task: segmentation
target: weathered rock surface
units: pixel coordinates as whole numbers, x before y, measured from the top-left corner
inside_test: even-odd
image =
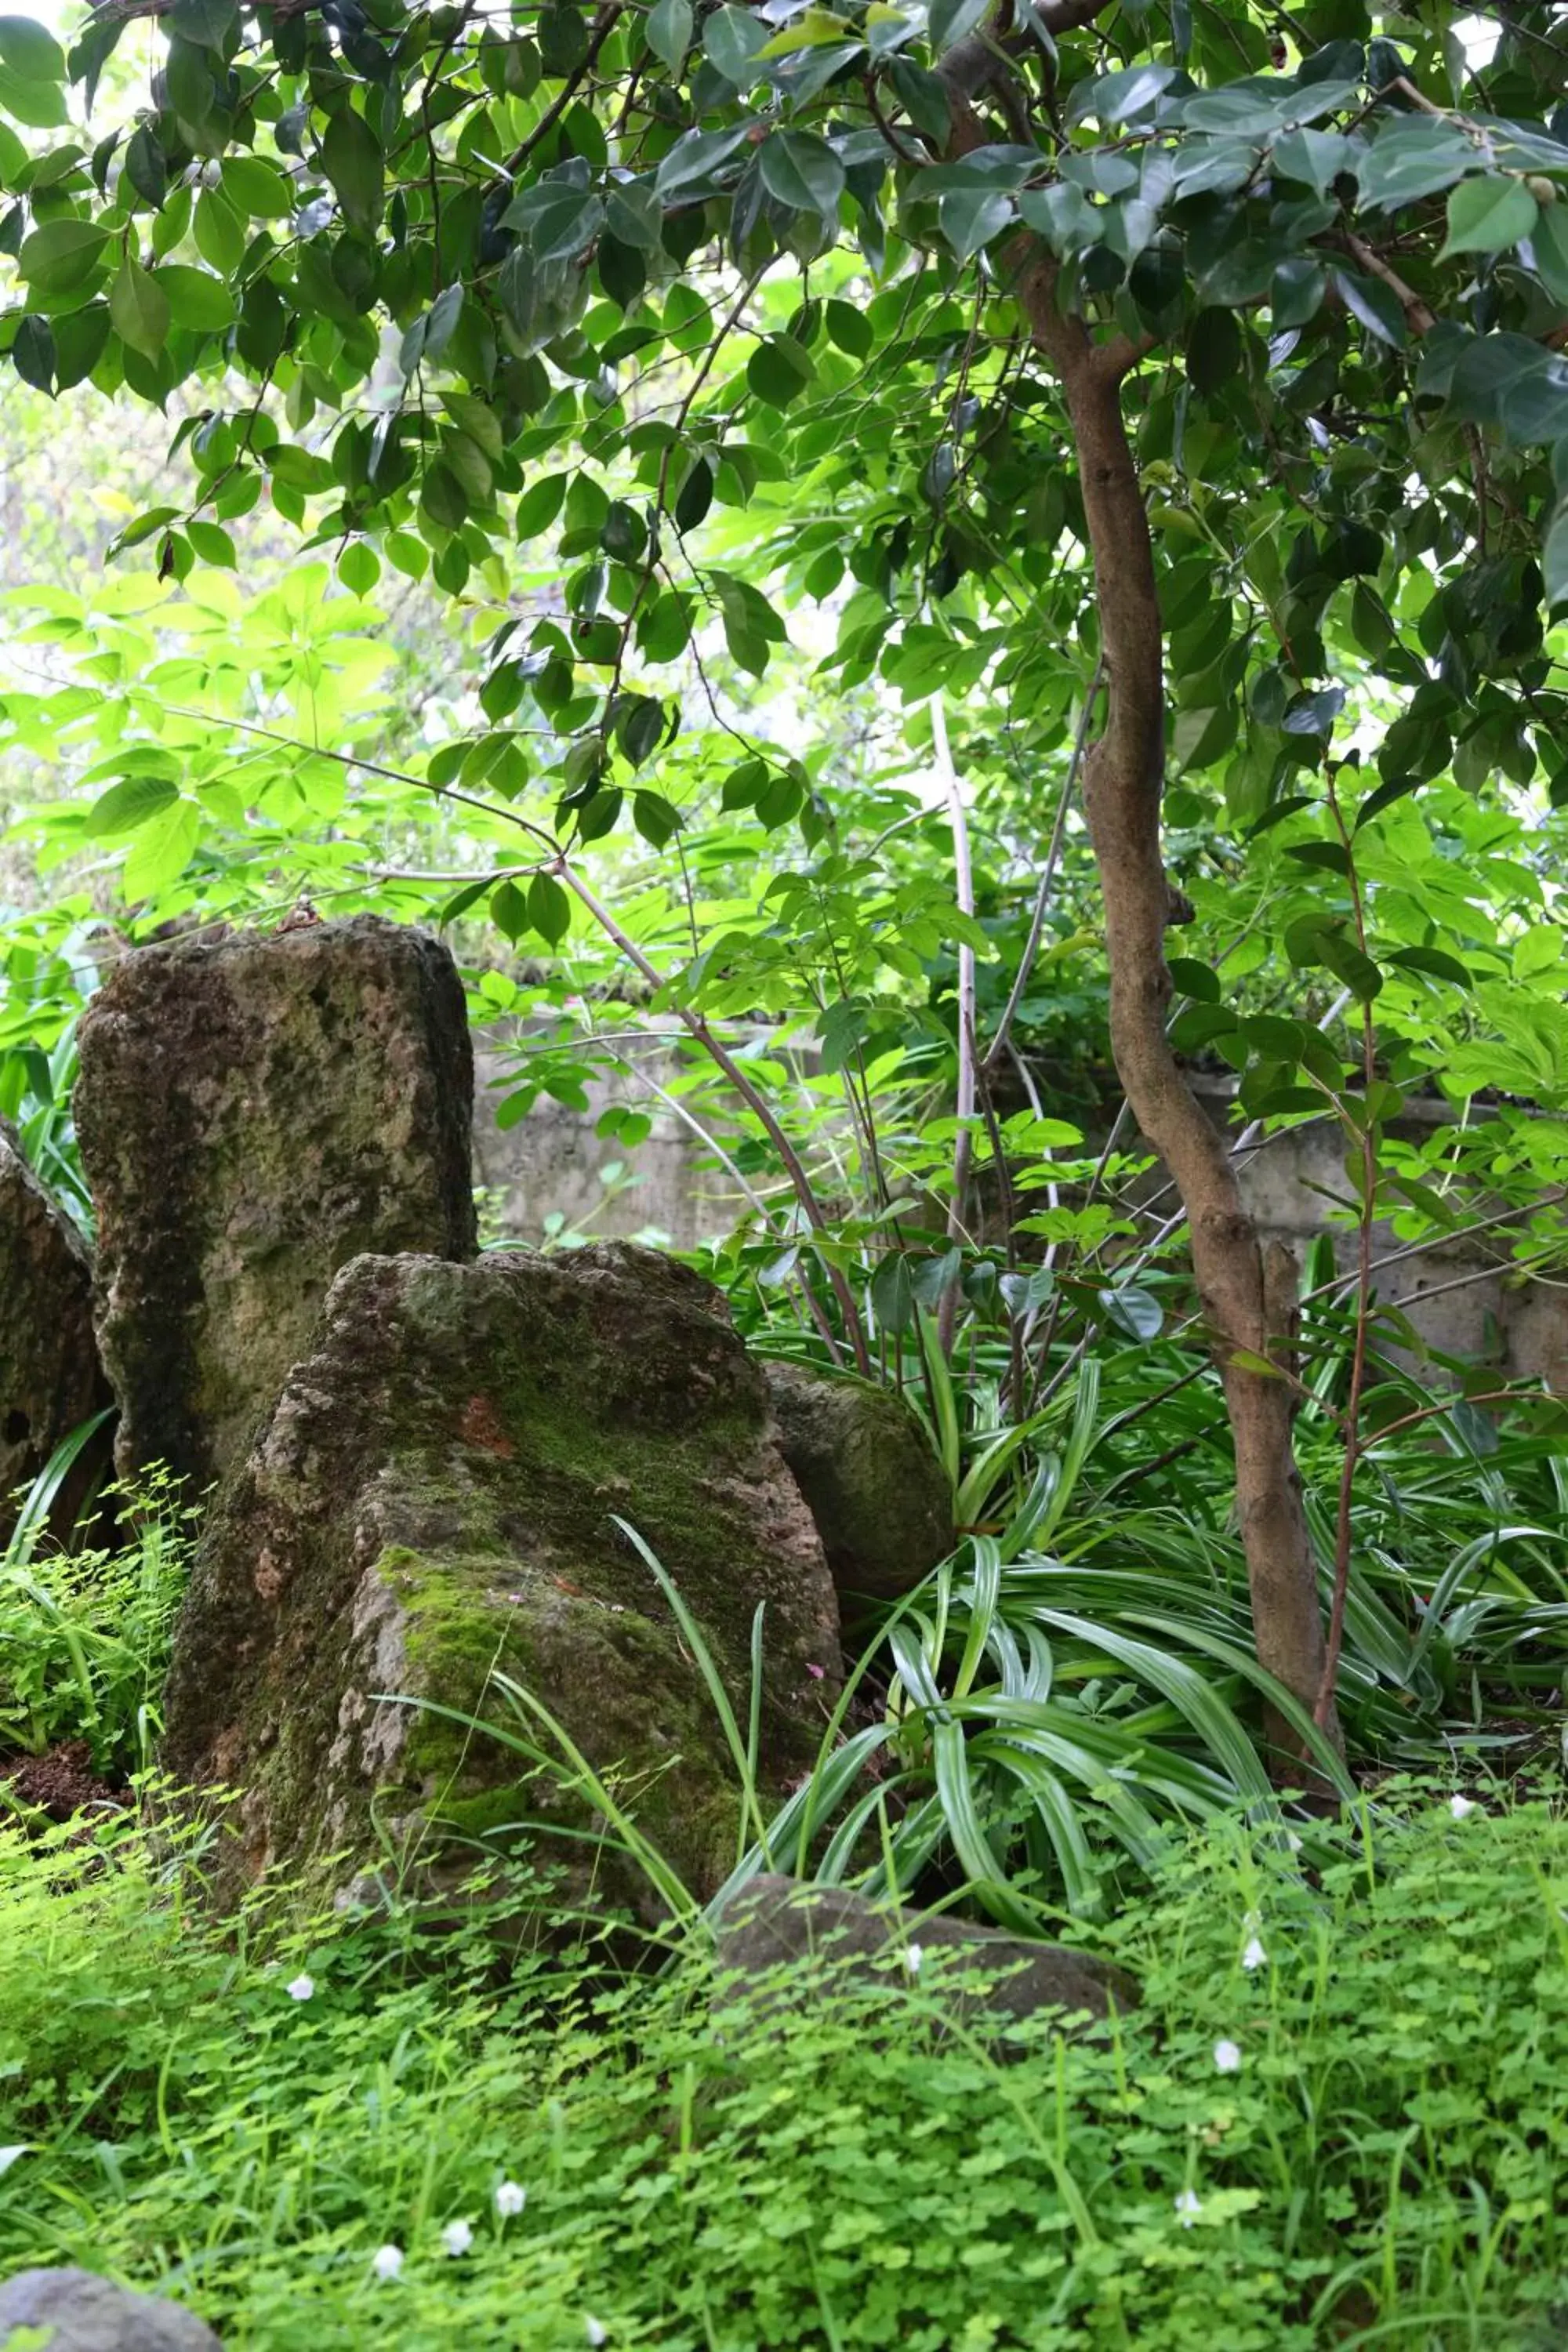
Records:
[[[1099,2019],[1136,2006],[1140,1988],[1128,1973],[1093,1957],[1064,1947],[1038,1943],[962,1920],[895,1906],[879,1907],[847,1888],[808,1885],[774,1874],[753,1878],[727,1906],[719,1928],[718,1957],[721,1969],[756,1978],[816,1954],[831,1959],[854,1976],[884,1980],[890,1959],[908,1981],[910,1954],[963,1954],[985,1971],[984,1994],[951,1988],[948,1998],[955,2015],[980,2009],[1022,2020],[1046,2009]],[[769,1999],[789,1998],[788,1988],[770,1989]]]
[[[463,1832],[561,1811],[566,1800],[545,1780],[519,1796],[517,1756],[402,1699],[428,1700],[541,1733],[484,1688],[494,1665],[532,1690],[632,1804],[645,1830],[696,1890],[711,1894],[733,1863],[737,1788],[711,1700],[652,1574],[611,1515],[637,1527],[702,1628],[744,1725],[753,1611],[764,1601],[761,1777],[775,1790],[811,1759],[839,1669],[834,1591],[810,1515],[772,1439],[767,1391],[710,1286],[657,1254],[619,1245],[552,1257],[503,1254],[462,1265],[416,1256],[357,1258],[333,1282],[313,1351],[295,1368],[249,1458],[223,1489],[209,1519],[174,1647],[163,1762],[181,1779],[243,1790],[219,1882],[230,1896],[270,1864],[309,1876],[341,1849],[338,1886],[373,1853],[372,1796],[387,1790],[376,1819],[406,1828],[438,1818]],[[552,1840],[577,1861],[594,1850]]]
[[[770,1360],[764,1369],[784,1455],[813,1512],[837,1587],[847,1601],[894,1599],[915,1587],[953,1547],[952,1496],[944,1473],[912,1414],[894,1393],[857,1380],[819,1378],[790,1364]]]
[[[76,2267],[25,2271],[0,2284],[0,2346],[16,2329],[53,2330],[47,2338],[47,2352],[221,2352],[220,2340],[198,2316],[174,2302],[138,2294]]]
[[[37,1180],[16,1147],[14,1133],[0,1120],[0,1545],[16,1524],[12,1496],[36,1476],[59,1442],[109,1401],[92,1328],[90,1258],[76,1229]]]
[[[121,1408],[119,1462],[127,1474],[161,1460],[200,1491],[238,1457],[307,1344],[332,1276],[356,1254],[413,1250],[461,1258],[476,1247],[470,1171],[472,1061],[460,982],[446,949],[412,929],[364,917],[279,931],[170,940],[130,954],[110,975],[81,1022],[75,1118],[99,1217],[98,1333],[105,1366]]]

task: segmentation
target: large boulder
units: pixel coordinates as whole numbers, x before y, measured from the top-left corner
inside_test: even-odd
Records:
[[[618,1517],[636,1528],[678,1587],[746,1725],[753,1612],[763,1602],[760,1780],[773,1796],[812,1762],[839,1670],[834,1592],[812,1519],[772,1439],[766,1388],[711,1287],[667,1258],[623,1244],[552,1257],[505,1253],[461,1265],[413,1255],[357,1258],[334,1281],[312,1352],[291,1372],[250,1456],[220,1494],[204,1535],[174,1643],[163,1763],[184,1780],[239,1790],[217,1885],[230,1899],[268,1867],[340,1889],[379,1848],[372,1817],[406,1845],[420,1830],[424,1860],[441,1852],[437,1822],[470,1836],[529,1815],[586,1822],[549,1776],[520,1793],[521,1758],[418,1702],[496,1719],[549,1748],[538,1724],[486,1692],[491,1668],[501,1668],[545,1705],[693,1890],[710,1895],[734,1863],[738,1779],[692,1648]],[[630,1889],[607,1855],[592,1860],[599,1888]],[[568,1860],[595,1852],[563,1840]]]
[[[92,1328],[92,1268],[86,1244],[25,1161],[12,1129],[0,1120],[0,1547],[15,1525],[14,1496],[35,1477],[60,1442],[109,1401]],[[80,1476],[58,1498],[68,1522]]]
[[[1042,2011],[1098,2020],[1137,2005],[1140,1988],[1126,1970],[1070,1948],[1037,1942],[953,1917],[872,1903],[848,1888],[800,1882],[766,1873],[752,1879],[725,1906],[718,1935],[720,1969],[763,1982],[768,2002],[811,1998],[811,1980],[800,1973],[800,1963],[817,1958],[857,1978],[901,1979],[911,1984],[936,1974],[928,1962],[939,1958],[943,2005],[950,2016],[965,2017],[980,2011],[1020,2021]],[[946,1980],[948,1969],[957,1969],[957,1981]]]
[[[462,989],[449,954],[431,938],[378,919],[363,917],[258,933],[175,939],[127,955],[95,998],[80,1025],[76,1125],[99,1218],[98,1328],[103,1360],[122,1410],[118,1458],[127,1475],[161,1461],[199,1492],[242,1454],[258,1421],[306,1348],[332,1275],[366,1250],[469,1256],[476,1245],[470,1167],[472,1062]]]
[[[39,2331],[31,2340],[47,2346],[47,2352],[221,2352],[220,2340],[197,2315],[170,2300],[141,2294],[79,2268],[39,2268],[19,2273],[0,2284],[0,2347],[5,2345],[14,2330]]]
[[[921,1581],[953,1547],[952,1504],[949,1483],[932,1447],[907,1406],[891,1391],[848,1378],[826,1379],[779,1360],[764,1366],[783,1452],[814,1514],[837,1586],[847,1601],[895,1600]]]

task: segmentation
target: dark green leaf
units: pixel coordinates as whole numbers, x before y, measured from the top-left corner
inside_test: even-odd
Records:
[[[808,131],[777,131],[765,141],[759,151],[759,168],[763,184],[779,202],[795,210],[810,211],[829,221],[835,219],[845,185],[844,166],[827,142]]]
[[[321,165],[336,193],[345,218],[354,226],[367,233],[374,232],[381,218],[384,170],[381,145],[363,116],[346,105],[331,118],[321,142]]]

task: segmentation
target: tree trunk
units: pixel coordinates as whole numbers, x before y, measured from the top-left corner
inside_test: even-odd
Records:
[[[1321,1695],[1326,1643],[1316,1569],[1293,1452],[1294,1393],[1289,1379],[1289,1318],[1240,1197],[1231,1154],[1188,1086],[1165,1034],[1171,984],[1163,945],[1173,901],[1161,855],[1161,811],[1165,749],[1163,635],[1148,520],[1121,407],[1121,383],[1138,352],[1123,337],[1097,346],[1082,321],[1058,310],[1055,264],[1032,242],[1016,284],[1036,340],[1063,385],[1076,448],[1098,599],[1107,702],[1103,730],[1084,759],[1084,803],[1102,893],[1110,978],[1110,1030],[1117,1071],[1140,1131],[1168,1169],[1188,1214],[1196,1287],[1224,1387],[1235,1446],[1237,1511],[1248,1574],[1256,1651],[1260,1663],[1312,1713]],[[1273,1738],[1299,1763],[1310,1756],[1305,1741],[1275,1713]],[[1337,1747],[1341,1732],[1331,1705],[1322,1730]],[[1255,1368],[1271,1360],[1283,1368],[1274,1374]]]

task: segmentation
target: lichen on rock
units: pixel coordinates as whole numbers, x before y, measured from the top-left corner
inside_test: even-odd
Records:
[[[114,969],[81,1022],[75,1118],[99,1221],[98,1330],[104,1363],[121,1407],[119,1466],[132,1475],[161,1461],[198,1492],[238,1458],[307,1343],[331,1277],[352,1256],[369,1251],[469,1256],[476,1246],[470,1160],[472,1059],[461,985],[447,950],[419,932],[374,917],[277,931],[175,939],[130,953]]]
[[[584,1828],[587,1812],[515,1752],[447,1714],[508,1724],[546,1748],[542,1727],[486,1686],[498,1667],[547,1706],[694,1892],[711,1893],[734,1860],[740,1790],[714,1706],[657,1580],[616,1520],[634,1526],[664,1566],[701,1629],[744,1723],[754,1610],[764,1604],[760,1776],[774,1794],[810,1764],[839,1672],[834,1591],[811,1517],[773,1441],[766,1388],[709,1285],[655,1253],[616,1246],[552,1257],[501,1253],[465,1265],[416,1255],[358,1257],[333,1282],[312,1352],[295,1367],[251,1454],[219,1493],[200,1548],[167,1689],[165,1763],[181,1778],[241,1792],[218,1877],[230,1895],[268,1868],[341,1887],[388,1836],[431,1857],[528,1813]],[[625,1872],[604,1865],[600,1885],[643,1898]],[[593,1848],[561,1844],[582,1884]]]

